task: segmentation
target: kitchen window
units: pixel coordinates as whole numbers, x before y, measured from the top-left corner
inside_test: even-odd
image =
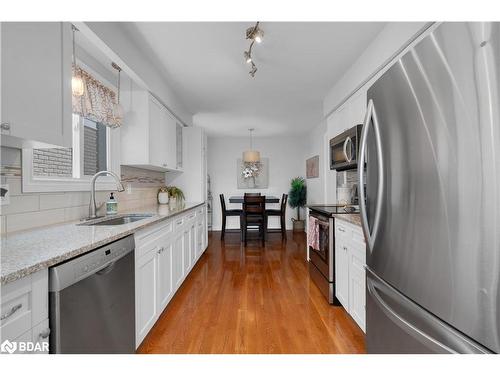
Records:
[[[72,148],[45,148],[23,149],[23,192],[32,192],[75,191],[89,191],[91,177],[96,173],[103,170],[110,170],[119,174],[120,132],[119,128],[111,128],[96,120],[92,113],[87,117],[77,113],[72,114]],[[97,181],[96,190],[110,190],[115,189],[116,185],[113,179],[107,175]],[[92,75],[93,83],[100,84],[105,81]],[[114,87],[106,82],[106,87]],[[86,75],[87,73],[91,69],[86,68]]]

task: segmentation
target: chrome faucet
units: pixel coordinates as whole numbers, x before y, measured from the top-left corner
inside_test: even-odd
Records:
[[[109,171],[100,171],[95,174],[92,178],[91,183],[91,196],[89,206],[89,215],[88,219],[93,219],[97,218],[96,212],[97,210],[95,198],[95,187],[96,181],[99,176],[108,175],[112,176],[115,180],[117,184],[117,191],[121,192],[125,190],[121,182],[119,177],[113,172]]]

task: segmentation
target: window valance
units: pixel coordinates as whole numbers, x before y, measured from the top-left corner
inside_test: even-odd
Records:
[[[79,97],[73,96],[72,100],[73,112],[91,120],[113,128],[120,127],[122,123],[120,116],[115,116],[116,100],[116,93],[96,79],[90,74],[80,67],[76,66],[74,74],[82,78],[84,87],[84,94]]]

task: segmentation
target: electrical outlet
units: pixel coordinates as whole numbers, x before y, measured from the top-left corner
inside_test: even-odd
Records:
[[[0,187],[1,194],[0,195],[0,205],[6,205],[10,204],[10,196],[9,185],[7,184],[2,184]]]

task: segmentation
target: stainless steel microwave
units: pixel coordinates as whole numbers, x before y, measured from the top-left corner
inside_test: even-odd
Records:
[[[339,171],[357,168],[360,138],[361,138],[362,124],[360,124],[346,131],[330,140],[330,169]]]

